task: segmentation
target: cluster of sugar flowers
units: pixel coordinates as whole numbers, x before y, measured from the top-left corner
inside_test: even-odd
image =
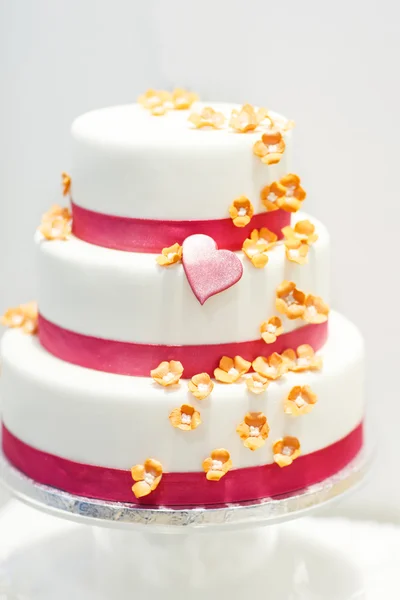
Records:
[[[319,238],[315,232],[315,226],[308,220],[303,220],[297,222],[293,228],[289,226],[283,228],[282,231],[285,238],[286,256],[288,260],[301,264],[306,264],[310,246]]]
[[[138,103],[142,105],[145,109],[149,110],[152,115],[157,116],[165,115],[168,110],[186,110],[190,108],[194,102],[198,100],[198,95],[182,88],[176,88],[171,92],[160,90],[150,89],[148,90],[138,98]]]
[[[12,328],[20,328],[24,333],[31,334],[36,334],[38,330],[38,307],[36,302],[33,301],[28,303],[17,306],[18,307],[8,309],[1,318],[0,321],[3,325]]]
[[[329,307],[320,297],[309,294],[307,295],[302,291],[297,288],[295,283],[284,280],[278,287],[276,291],[276,309],[281,313],[291,320],[301,318],[307,322],[316,324],[327,321],[329,313]]]
[[[67,207],[62,207],[56,204],[51,207],[42,217],[41,224],[38,229],[45,239],[50,240],[66,240],[70,237],[72,226],[72,215],[70,209]],[[61,175],[62,189],[63,197],[70,196],[71,190],[71,178],[69,174],[63,171]]]
[[[293,213],[298,211],[306,197],[306,191],[302,188],[300,178],[297,174],[290,173],[279,180],[267,185],[262,189],[260,194],[261,200],[267,211],[272,211],[280,209]]]
[[[256,268],[264,268],[269,260],[268,251],[272,249],[276,244],[278,238],[276,234],[269,230],[268,228],[264,227],[259,230],[255,229],[251,232],[250,237],[245,240],[242,247],[242,250]]]

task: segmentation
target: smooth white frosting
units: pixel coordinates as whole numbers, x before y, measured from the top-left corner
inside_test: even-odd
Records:
[[[229,450],[235,468],[272,463],[271,444],[284,435],[293,435],[299,438],[305,455],[338,441],[356,427],[363,417],[364,407],[363,380],[363,341],[355,326],[336,313],[331,315],[329,340],[321,352],[325,363],[321,372],[290,373],[270,385],[263,395],[252,395],[243,383],[227,385],[217,383],[211,395],[203,401],[197,401],[187,390],[187,382],[181,382],[178,388],[163,388],[148,378],[137,378],[102,373],[68,364],[48,354],[40,345],[38,339],[15,330],[7,332],[2,341],[3,370],[0,380],[4,422],[11,432],[26,443],[44,451],[83,463],[125,469],[150,457],[160,460],[166,471],[201,471],[202,462],[214,448],[224,447]],[[254,453],[244,447],[235,429],[248,411],[262,411],[267,416],[271,430],[266,445]],[[283,413],[283,400],[293,385],[307,385],[318,395],[318,401],[311,413],[296,418]],[[202,423],[196,430],[184,432],[174,428],[168,420],[170,411],[188,401],[200,411]]]
[[[129,342],[180,345],[247,341],[260,338],[259,325],[277,313],[275,307],[276,288],[284,279],[293,280],[304,291],[318,295],[329,303],[329,238],[326,227],[311,217],[320,239],[310,248],[308,263],[302,266],[286,259],[283,242],[269,252],[269,261],[265,268],[257,270],[242,252],[237,253],[243,262],[244,272],[239,282],[229,289],[208,299],[202,307],[190,288],[181,263],[161,268],[156,262],[156,255],[131,253],[107,249],[85,243],[73,237],[68,241],[47,241],[36,235],[38,254],[38,298],[40,311],[49,321],[75,332],[102,338]],[[286,331],[305,324],[302,320],[284,322]],[[303,213],[296,213],[293,222],[309,217]]]
[[[134,104],[101,109],[79,116],[72,125],[72,197],[75,203],[87,209],[107,214],[139,218],[169,220],[196,220],[229,218],[229,207],[235,198],[245,195],[252,201],[256,212],[264,212],[260,199],[260,191],[266,185],[289,173],[291,145],[291,131],[285,133],[286,149],[279,164],[266,166],[253,154],[252,147],[262,134],[261,129],[243,134],[234,132],[227,124],[234,105],[213,103],[199,104],[186,111],[171,111],[161,117],[153,116],[140,105]],[[222,130],[196,129],[188,122],[188,115],[208,105],[225,114],[228,120]],[[284,118],[270,113],[275,117]]]

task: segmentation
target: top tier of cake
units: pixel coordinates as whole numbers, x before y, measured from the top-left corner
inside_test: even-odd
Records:
[[[229,218],[228,209],[234,199],[243,195],[250,199],[256,213],[266,212],[259,199],[262,188],[290,172],[291,131],[285,131],[286,120],[278,114],[269,113],[280,129],[287,146],[279,163],[266,167],[253,153],[254,142],[261,139],[264,128],[260,127],[243,135],[232,130],[228,124],[232,109],[241,107],[227,104],[212,104],[213,108],[226,116],[225,124],[218,130],[197,129],[187,120],[190,113],[200,111],[206,105],[198,103],[189,110],[170,111],[162,117],[155,116],[138,104],[106,108],[88,113],[75,120],[72,129],[72,195],[74,203],[80,207],[102,214],[142,219],[169,220],[208,220]]]

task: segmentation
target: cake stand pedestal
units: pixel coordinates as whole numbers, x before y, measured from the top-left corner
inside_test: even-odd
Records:
[[[264,500],[255,504],[231,505],[221,508],[183,510],[149,509],[79,498],[35,483],[11,466],[4,457],[0,458],[1,477],[6,486],[22,501],[43,511],[76,522],[72,524],[55,518],[50,521],[69,526],[68,534],[55,532],[52,536],[43,535],[26,553],[26,566],[18,578],[9,573],[2,573],[10,591],[5,600],[95,600],[159,600],[200,600],[242,599],[250,595],[271,600],[361,600],[359,572],[349,558],[329,548],[329,540],[316,543],[303,534],[298,536],[287,526],[278,523],[302,516],[353,489],[364,477],[369,462],[362,452],[343,471],[317,485],[284,497]],[[46,575],[26,589],[20,588],[29,580],[28,573],[36,575],[40,570],[31,566],[47,557]]]

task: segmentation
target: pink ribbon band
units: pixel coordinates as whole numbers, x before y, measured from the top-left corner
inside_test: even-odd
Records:
[[[148,253],[160,253],[163,248],[171,246],[176,243],[182,244],[187,237],[196,234],[204,234],[213,238],[219,248],[234,251],[241,250],[245,239],[250,237],[251,230],[265,227],[272,231],[281,239],[282,235],[281,229],[290,224],[290,213],[280,210],[261,213],[253,216],[249,224],[242,228],[235,226],[230,218],[214,220],[175,221],[131,218],[108,215],[89,210],[72,203],[73,225],[73,234],[84,241],[98,246],[131,252]]]
[[[196,374],[205,372],[212,376],[222,356],[240,356],[251,362],[259,356],[269,356],[275,352],[281,353],[288,348],[296,348],[302,344],[309,344],[317,352],[327,340],[328,332],[328,323],[309,324],[278,337],[275,343],[267,344],[261,339],[244,342],[206,345],[195,345],[179,346],[140,344],[102,339],[73,332],[58,326],[39,315],[39,338],[42,345],[47,351],[66,362],[100,371],[123,375],[150,377],[150,371],[158,366],[160,362],[174,360],[182,362],[184,369],[184,378],[190,378]]]
[[[26,444],[13,435],[3,423],[3,451],[10,463],[36,482],[56,488],[74,495],[106,501],[121,502],[145,506],[175,507],[225,505],[231,503],[255,501],[291,493],[309,487],[330,477],[344,468],[361,450],[363,442],[363,425],[359,425],[345,437],[330,446],[298,458],[289,467],[281,468],[276,464],[237,469],[229,472],[218,482],[207,481],[204,472],[176,473],[165,473],[157,489],[147,497],[137,500],[131,491],[133,483],[130,472],[127,471],[82,464],[43,452]]]

